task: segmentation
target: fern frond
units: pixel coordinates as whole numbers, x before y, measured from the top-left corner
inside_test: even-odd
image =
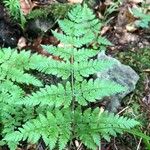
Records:
[[[74,75],[77,80],[81,80],[81,77],[79,76],[85,77],[89,77],[89,75],[94,74],[99,71],[101,71],[101,72],[108,69],[109,68],[115,63],[112,61],[105,60],[101,61],[97,60],[92,60],[92,59],[88,61],[83,61],[79,63],[78,62],[74,62],[73,67],[72,65],[73,72],[74,70]]]
[[[122,133],[126,130],[128,129],[128,130],[140,124],[139,123],[133,119],[128,119],[128,118],[117,115],[115,115],[112,113],[108,113],[107,111],[101,112],[99,108],[94,109],[96,110],[91,111],[91,109],[88,109],[82,113],[78,111],[76,111],[76,116],[75,114],[77,128],[75,128],[77,134],[80,140],[88,147],[94,150],[95,150],[98,145],[99,147],[99,143],[101,140],[103,138],[109,141],[111,136],[116,136],[117,133]]]
[[[97,42],[101,45],[108,46],[106,45],[111,46],[113,45],[107,38],[99,36],[97,41],[99,41]]]
[[[54,31],[52,31],[55,37],[61,41],[62,43],[71,45],[75,47],[80,47],[84,45],[89,44],[95,39],[97,38],[98,33],[101,26],[101,24],[98,19],[96,19],[94,14],[93,14],[92,10],[89,9],[86,4],[82,7],[81,5],[78,5],[68,13],[68,19],[64,19],[63,21],[58,21],[58,23],[64,34],[61,34]]]
[[[88,81],[84,80],[81,84],[77,83],[79,82],[75,83],[75,86],[76,100],[80,105],[87,105],[87,102],[96,102],[94,101],[99,100],[106,96],[111,96],[111,95],[125,91],[126,89],[120,85],[117,84],[117,83],[107,80],[101,80],[99,79],[93,80],[92,79]]]
[[[53,60],[51,59],[53,58],[49,58],[36,54],[32,54],[32,56],[30,51],[22,51],[19,53],[15,50],[8,49],[4,49],[0,51],[0,70],[1,74],[0,79],[4,79],[6,78],[16,82],[21,83],[32,84],[37,86],[41,86],[42,84],[40,81],[30,74],[25,72],[31,70],[37,70],[44,73],[49,74],[55,75],[64,79],[67,79],[70,75],[70,63],[60,62]]]
[[[77,48],[61,47],[57,47],[49,45],[42,45],[43,49],[44,49],[55,56],[59,56],[61,58],[66,61],[69,61],[72,56],[74,59],[74,61],[78,62],[87,60],[92,57],[96,56],[98,53],[98,51],[92,49],[88,49],[82,48],[79,50],[75,49]]]
[[[1,123],[3,128],[1,133],[2,141],[8,145],[10,149],[14,150],[19,142],[25,141],[33,143],[38,143],[41,138],[50,149],[57,149],[61,150],[65,148],[68,142],[74,139],[80,140],[89,148],[95,150],[102,138],[103,138],[109,141],[111,136],[114,136],[139,124],[137,121],[109,113],[100,111],[98,108],[93,110],[87,109],[88,103],[100,100],[106,96],[110,96],[124,91],[127,89],[114,82],[103,79],[89,79],[88,77],[98,72],[102,72],[112,66],[115,62],[104,60],[97,60],[96,57],[98,52],[91,49],[87,49],[87,46],[98,45],[112,45],[106,38],[98,37],[98,35],[101,24],[86,4],[82,6],[78,4],[68,15],[68,19],[58,21],[63,32],[63,34],[52,31],[56,37],[62,42],[63,47],[48,46],[43,46],[50,54],[62,58],[62,61],[58,61],[54,60],[50,57],[45,57],[37,54],[33,54],[29,51],[24,51],[18,52],[9,48],[0,49],[0,107],[1,105],[0,115]],[[49,80],[49,75],[53,75],[62,79],[61,82],[54,85],[44,85],[44,87],[39,89],[38,87],[28,90],[29,86],[27,88],[23,85],[42,86],[41,82],[31,74],[33,70],[37,70],[39,73],[46,74]],[[78,106],[81,107],[79,110]]]
[[[102,80],[96,79],[98,80],[90,80],[88,81],[84,80],[84,81],[80,83],[76,82],[73,90],[69,82],[64,86],[62,84],[58,84],[56,87],[55,85],[49,86],[44,87],[46,88],[41,88],[41,90],[35,93],[33,93],[27,97],[22,101],[19,102],[19,104],[23,104],[27,106],[34,106],[38,105],[43,106],[45,105],[50,106],[61,107],[59,106],[69,107],[72,101],[72,97],[75,97],[76,101],[81,105],[87,105],[87,102],[94,102],[97,100],[99,100],[106,96],[109,96],[117,93],[122,92],[126,89],[122,87],[122,86],[110,81],[106,80]],[[55,98],[55,102],[54,100]]]
[[[50,45],[42,45],[42,48],[49,52],[49,53],[55,55],[53,56],[58,56],[64,60],[66,61],[70,61],[69,60],[71,57],[74,50],[73,48],[65,47],[67,48],[63,47],[57,47]]]
[[[88,61],[86,60],[90,59],[98,54],[98,51],[91,49],[82,48],[79,50],[74,50],[74,54],[73,52],[74,57],[74,61],[77,62]]]
[[[19,0],[5,0],[3,1],[6,7],[11,15],[12,16],[14,16],[17,20],[20,16],[19,17],[20,13],[19,15],[20,12],[20,5],[18,1]],[[14,6],[14,4],[15,4],[15,5]]]
[[[7,94],[11,95],[12,99],[14,99],[14,100],[18,98],[19,98],[24,95],[24,91],[18,86],[14,84],[12,84],[14,83],[8,80],[4,80],[6,81],[1,81],[0,84],[0,92],[2,93],[6,93],[4,94],[9,93]],[[10,102],[10,99],[5,99],[9,102]],[[1,94],[0,97],[2,96]]]
[[[28,85],[31,84],[37,86],[42,86],[41,80],[40,82],[37,78],[36,78],[33,76],[23,72],[24,71],[21,71],[16,68],[9,68],[12,67],[7,65],[7,64],[3,64],[0,66],[1,70],[1,77],[6,78],[8,80],[16,81],[16,82],[20,83],[24,83]]]
[[[47,145],[52,149],[53,149],[58,141],[59,145],[59,149],[61,150],[64,149],[66,145],[70,138],[71,132],[71,111],[69,110],[57,110],[52,113],[51,112],[47,112],[46,116],[41,114],[40,113],[38,118],[31,121],[27,122],[20,128],[18,130],[11,134],[7,134],[4,139],[5,141],[10,142],[12,141],[17,142],[28,139],[28,141],[33,143],[37,143],[40,138],[42,137],[46,145]]]
[[[36,66],[38,71],[42,72],[46,74],[50,74],[54,75],[58,77],[62,77],[62,79],[67,79],[71,74],[71,67],[72,67],[70,63],[71,62],[59,62],[52,60],[50,61],[52,62],[44,62],[40,63],[37,65]]]
[[[80,23],[80,25],[83,23],[90,23],[90,21],[95,20],[96,20],[97,23],[99,25],[100,25],[99,21],[97,21],[98,19],[95,18],[95,15],[94,15],[92,10],[88,8],[88,7],[85,3],[82,7],[80,4],[78,5],[69,12],[68,15],[69,20],[70,20],[78,24]],[[96,23],[94,28],[91,29],[95,31],[96,31],[100,29],[99,26],[96,26]],[[94,24],[93,25],[94,27]]]
[[[56,85],[58,86],[53,85],[44,87],[46,88],[41,88],[38,92],[34,93],[31,94],[33,95],[30,95],[24,98],[23,101],[21,101],[18,103],[23,104],[27,106],[34,106],[38,105],[42,106],[45,105],[58,107],[62,106],[67,107],[70,105],[72,98],[72,93],[71,86],[69,82],[67,82],[65,87],[61,84]]]
[[[72,21],[67,19],[62,20],[58,21],[59,24],[61,29],[65,32],[66,35],[71,36],[80,37],[84,35],[84,34],[91,33],[93,32],[92,28],[95,28],[95,25],[99,24],[99,20],[94,18],[91,18],[94,20],[91,20],[89,19],[84,22],[83,23],[83,19],[81,23],[80,21],[81,24],[74,24],[76,23]],[[90,21],[88,24],[87,21],[88,21],[90,20]]]
[[[0,74],[1,72],[0,78],[1,80],[6,78],[8,80],[17,81],[15,82],[21,83],[32,84],[37,86],[41,86],[43,84],[40,81],[31,75],[27,73],[24,72],[24,69],[30,70],[29,69],[27,66],[28,66],[28,62],[30,57],[30,53],[28,52],[21,52],[19,55],[18,52],[16,50],[14,51],[10,49],[2,49],[0,55]]]
[[[14,103],[19,101],[24,95],[24,91],[18,86],[13,84],[13,82],[9,81],[5,80],[7,81],[0,82],[0,103],[1,107],[0,114],[0,118],[2,118],[2,120],[0,121],[4,122],[5,118],[7,118],[6,120],[7,122],[9,117],[11,118],[10,112],[12,114],[16,114],[16,109],[17,109],[14,104]]]
[[[67,45],[70,45],[78,48],[83,46],[84,45],[85,45],[92,42],[95,38],[95,37],[94,33],[90,32],[89,32],[85,34],[81,37],[75,37],[75,36],[73,37],[59,33],[55,32],[57,31],[52,31],[53,35],[59,40],[63,43]]]

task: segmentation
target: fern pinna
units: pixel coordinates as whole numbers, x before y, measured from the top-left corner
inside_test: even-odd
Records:
[[[110,44],[110,42],[104,38],[98,36],[98,32],[101,25],[92,12],[86,5],[78,5],[68,13],[68,18],[58,22],[63,33],[57,33],[56,31],[52,31],[55,37],[60,40],[63,46],[59,47],[49,46],[43,46],[43,48],[53,55],[60,57],[63,61],[60,62],[37,54],[32,54],[27,51],[21,51],[19,54],[16,50],[6,49],[1,49],[0,54],[0,83],[0,103],[2,107],[0,111],[1,123],[3,127],[2,132],[2,139],[0,143],[7,144],[11,150],[15,150],[20,141],[27,141],[34,144],[42,138],[46,145],[51,149],[55,148],[61,150],[67,146],[68,142],[75,139],[81,141],[89,148],[95,150],[100,144],[101,139],[103,138],[109,141],[111,136],[116,136],[117,133],[121,133],[125,130],[132,128],[139,124],[137,121],[116,115],[100,110],[99,108],[93,109],[88,108],[88,103],[93,102],[100,101],[103,97],[122,92],[127,89],[112,81],[96,79],[89,79],[90,75],[103,71],[111,67],[115,63],[107,60],[101,60],[94,59],[98,52],[98,51],[92,49],[88,49],[89,45],[95,42],[102,45]],[[55,85],[45,85],[32,75],[30,70],[36,70],[40,72],[62,78],[61,82]],[[31,87],[36,86],[36,88],[29,93],[23,90],[25,85]]]

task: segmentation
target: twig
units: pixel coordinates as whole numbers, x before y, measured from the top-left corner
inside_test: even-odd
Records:
[[[126,107],[116,114],[118,114],[118,115],[125,111],[125,110],[129,108],[129,106]]]
[[[139,150],[140,148],[140,146],[142,139],[141,137],[140,139],[136,150]]]
[[[119,150],[118,149],[115,143],[116,143],[115,138],[114,138],[113,142],[114,140],[113,144],[114,142],[114,146],[115,150]]]
[[[78,147],[77,150],[80,150],[81,146],[82,146],[82,142],[81,142]]]

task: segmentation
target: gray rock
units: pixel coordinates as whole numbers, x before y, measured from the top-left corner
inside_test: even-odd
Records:
[[[26,32],[29,36],[30,37],[38,37],[40,34],[40,36],[46,32],[54,26],[55,22],[52,18],[47,19],[43,18],[43,19],[41,18],[37,18],[39,19],[33,19],[35,20],[31,19],[29,20],[26,26]]]
[[[125,87],[126,87],[127,90],[125,92],[117,94],[113,96],[109,97],[109,101],[108,106],[106,106],[108,110],[113,111],[111,112],[116,112],[118,107],[119,107],[122,100],[126,95],[132,92],[135,88],[136,84],[139,79],[139,77],[137,73],[129,66],[122,64],[121,63],[121,62],[116,59],[106,55],[103,51],[99,53],[98,58],[100,60],[107,60],[114,61],[115,63],[112,67],[104,72],[101,72],[97,73],[97,77],[102,79],[106,79],[111,80]]]

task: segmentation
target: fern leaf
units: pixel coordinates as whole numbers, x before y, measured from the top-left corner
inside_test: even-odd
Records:
[[[0,82],[0,92],[3,92],[1,93],[5,92],[6,93],[4,94],[9,93],[9,95],[12,95],[10,96],[15,97],[14,100],[18,98],[19,98],[24,95],[24,91],[18,86],[13,84],[14,83],[8,80],[4,80],[6,81]],[[6,101],[10,102],[10,99],[6,99]],[[1,94],[0,96],[2,96]]]
[[[7,79],[11,79],[12,81],[16,81],[20,83],[32,84],[37,86],[41,86],[42,84],[40,81],[31,75],[25,72],[31,69],[37,70],[44,73],[49,74],[55,75],[64,79],[67,79],[70,75],[70,63],[61,62],[55,61],[50,58],[48,58],[41,56],[37,54],[32,54],[32,56],[30,51],[21,51],[19,54],[16,50],[6,49],[2,49],[4,50],[0,51],[0,64],[1,74],[0,79],[3,79],[7,77]]]
[[[59,33],[58,33],[54,31],[52,31],[53,35],[59,40],[63,43],[67,45],[70,45],[78,48],[84,45],[91,43],[95,38],[95,37],[94,33],[90,32],[89,32],[85,34],[81,37],[73,37],[69,36]]]
[[[117,84],[113,82],[108,80],[104,80],[97,79],[95,80],[94,81],[92,80],[87,81],[85,79],[81,84],[81,85],[77,83],[76,84],[75,86],[76,100],[80,105],[87,105],[87,102],[96,102],[94,101],[99,100],[106,96],[110,96],[114,94],[122,92],[126,89],[120,85]]]
[[[37,86],[41,86],[43,84],[40,81],[31,75],[28,75],[30,74],[24,72],[24,69],[28,68],[28,63],[30,55],[30,53],[28,52],[24,52],[24,51],[19,54],[18,54],[16,50],[14,51],[10,49],[2,49],[0,55],[0,59],[1,65],[0,63],[1,76],[0,78],[3,79],[7,78],[6,79],[14,81],[21,83],[32,84]]]
[[[91,20],[89,21],[91,22],[87,23],[89,20],[86,20],[86,22],[80,22],[80,24],[75,24],[75,22],[70,21],[72,20],[64,19],[65,20],[61,20],[58,22],[60,27],[65,33],[66,35],[74,37],[80,37],[86,34],[91,31],[93,31],[90,29],[95,28],[96,25],[99,24],[99,20],[97,19]]]
[[[100,112],[99,108],[94,109],[96,110],[91,111],[91,109],[89,109],[85,110],[82,114],[77,111],[76,112],[76,125],[79,127],[75,128],[76,132],[79,137],[80,140],[88,147],[94,150],[96,149],[96,146],[99,146],[99,143],[101,139],[104,138],[107,140],[109,140],[111,136],[116,136],[117,133],[123,133],[124,131],[125,130],[130,129],[140,124],[139,123],[133,119],[129,119],[125,117],[119,117],[118,115],[114,115],[113,113],[104,112]],[[98,141],[99,139],[99,142]]]
[[[55,55],[53,56],[58,56],[64,60],[67,61],[69,61],[70,58],[73,53],[74,49],[73,51],[73,48],[63,47],[57,47],[50,45],[42,45],[43,49],[44,49],[49,52],[49,53]]]
[[[58,56],[64,60],[67,61],[69,61],[72,56],[74,59],[74,61],[78,62],[87,60],[88,59],[97,55],[98,53],[99,52],[92,49],[88,49],[82,48],[79,50],[75,49],[77,48],[61,47],[57,47],[49,45],[50,46],[46,45],[42,45],[43,48],[51,54],[55,55],[53,56]]]
[[[40,88],[42,89],[35,93],[32,93],[32,95],[30,95],[24,98],[24,100],[19,102],[19,104],[23,104],[27,106],[34,106],[38,105],[42,106],[45,105],[58,107],[62,106],[67,107],[70,105],[72,98],[72,93],[71,86],[69,82],[67,82],[65,88],[62,84],[58,84],[56,87],[55,85],[47,86],[44,88]]]
[[[80,47],[84,45],[89,44],[96,38],[98,34],[97,34],[101,26],[101,24],[98,19],[95,19],[95,16],[92,11],[88,8],[86,4],[84,4],[83,7],[80,5],[78,5],[68,13],[68,19],[66,19],[58,21],[60,27],[64,33],[65,34],[61,34],[54,31],[52,31],[55,37],[63,43],[67,45],[70,45],[76,47]]]
[[[2,66],[1,64],[2,73],[3,73],[1,77],[6,78],[8,79],[6,80],[8,80],[12,79],[10,80],[15,81],[19,83],[24,83],[28,85],[31,84],[37,86],[42,86],[42,85],[41,81],[40,81],[33,76],[23,72],[23,71],[18,70],[15,68],[9,68],[9,66],[3,64]]]
[[[100,37],[102,36],[98,37],[98,43],[101,45],[103,45],[108,46],[106,45],[111,46],[113,45],[109,40],[104,37]]]
[[[10,142],[12,141],[17,142],[28,139],[29,142],[36,143],[42,137],[45,143],[51,148],[52,150],[55,146],[58,139],[61,143],[60,144],[60,149],[63,149],[66,145],[69,140],[71,133],[71,123],[70,125],[71,119],[71,115],[68,118],[68,114],[71,114],[71,113],[70,110],[60,110],[63,112],[61,112],[58,110],[57,110],[52,113],[49,112],[48,111],[46,116],[40,114],[38,118],[31,121],[25,123],[22,128],[17,129],[19,130],[11,134],[7,134],[4,139],[5,141]],[[61,120],[57,120],[56,116],[59,116],[57,115],[61,115]],[[64,117],[67,116],[67,118]]]
[[[18,143],[14,142],[8,142],[8,146],[10,150],[16,150],[17,148]]]
[[[74,61],[77,62],[87,61],[89,59],[97,55],[98,53],[99,52],[92,49],[88,49],[82,48],[79,50],[74,51],[73,56],[74,54]]]
[[[114,63],[115,62],[105,60],[101,61],[95,60],[88,60],[90,61],[85,61],[78,63],[75,62],[73,65],[73,67],[72,67],[74,70],[75,77],[78,77],[80,75],[83,77],[87,77],[92,74],[94,74],[99,71],[103,71],[106,70],[111,67]],[[79,79],[77,78],[76,78],[77,80]]]
[[[44,61],[46,62],[38,63],[38,65],[36,65],[37,70],[46,74],[50,74],[54,75],[58,77],[62,77],[62,79],[67,79],[71,74],[71,66],[69,62],[59,62],[52,60],[50,61],[52,62],[47,61],[49,62]]]

